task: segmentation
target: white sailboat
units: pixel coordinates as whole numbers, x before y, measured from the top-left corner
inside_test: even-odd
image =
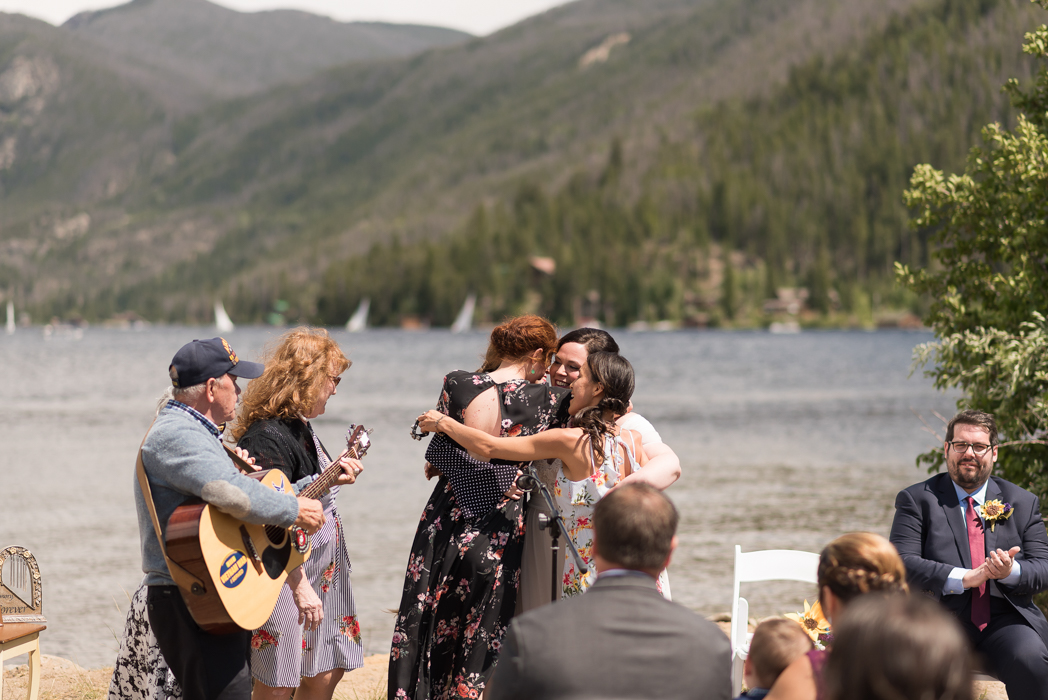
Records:
[[[469,294],[466,299],[459,313],[451,327],[451,333],[459,333],[471,330],[476,301],[475,294]]]
[[[235,329],[235,325],[231,320],[224,308],[221,300],[215,302],[214,311],[216,329],[221,333],[229,333]]]
[[[10,335],[14,334],[16,329],[15,314],[13,302],[9,300],[7,303],[6,312],[6,334]]]
[[[348,321],[345,328],[349,332],[360,332],[366,329],[367,325],[367,321],[370,304],[370,299],[366,297],[361,300],[357,308]]]

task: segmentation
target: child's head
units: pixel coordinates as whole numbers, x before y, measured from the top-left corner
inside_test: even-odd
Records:
[[[744,666],[744,681],[749,688],[770,688],[783,670],[797,658],[813,648],[813,643],[803,627],[793,620],[785,619],[773,619],[762,622],[755,630]]]

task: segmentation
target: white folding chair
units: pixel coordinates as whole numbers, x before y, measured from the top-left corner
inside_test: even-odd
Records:
[[[740,546],[735,545],[734,585],[731,623],[732,677],[732,697],[740,695],[743,679],[743,664],[748,652],[752,634],[748,632],[748,601],[740,596],[740,584],[761,581],[786,580],[816,583],[819,558],[819,554],[792,550],[766,550],[743,553]]]

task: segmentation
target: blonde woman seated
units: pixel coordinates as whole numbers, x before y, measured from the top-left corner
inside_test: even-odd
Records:
[[[891,594],[908,593],[903,562],[894,546],[884,537],[871,533],[857,532],[846,534],[834,540],[821,551],[817,577],[821,606],[826,617],[832,624],[851,601],[867,593]],[[826,700],[823,678],[823,670],[829,654],[826,650],[813,649],[789,665],[776,680],[765,700]]]
[[[548,430],[531,436],[498,438],[449,419],[439,411],[430,411],[419,417],[419,427],[426,432],[442,432],[479,458],[486,460],[494,458],[521,461],[555,459],[558,474],[552,491],[573,541],[586,563],[590,564],[593,535],[592,516],[594,507],[599,500],[620,482],[647,462],[640,435],[637,431],[619,429],[614,416],[625,412],[634,389],[634,370],[626,359],[616,354],[601,352],[590,354],[577,379],[571,386],[572,395],[569,407],[574,427]],[[582,594],[596,578],[593,568],[585,575],[579,572],[571,555],[566,550],[563,562],[562,597]]]

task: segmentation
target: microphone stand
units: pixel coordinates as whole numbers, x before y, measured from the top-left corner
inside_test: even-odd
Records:
[[[523,473],[517,480],[518,487],[542,498],[545,502],[551,515],[539,514],[539,528],[545,530],[550,528],[552,537],[551,557],[552,561],[551,574],[551,601],[555,602],[559,599],[558,590],[558,570],[559,538],[562,533],[568,549],[575,561],[578,571],[583,575],[588,572],[589,567],[579,553],[577,548],[571,538],[562,516],[546,486],[536,475],[530,465],[523,469]]]

